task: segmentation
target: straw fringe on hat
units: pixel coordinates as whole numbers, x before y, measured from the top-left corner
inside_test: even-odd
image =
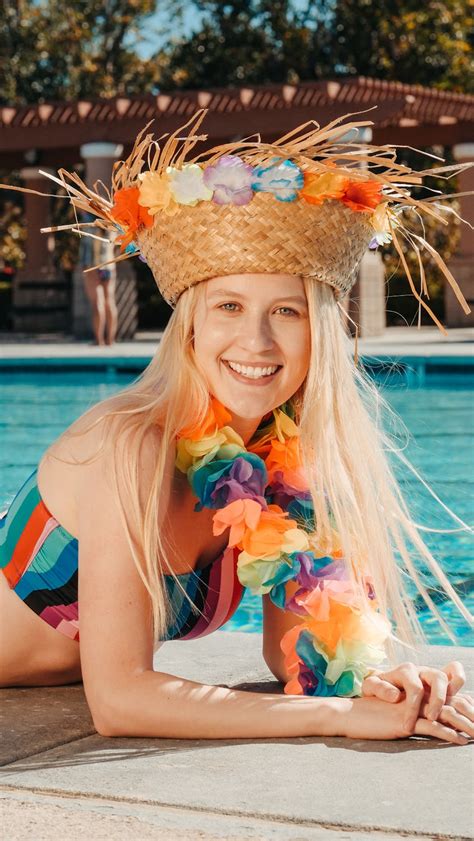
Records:
[[[76,174],[60,169],[57,176],[48,176],[65,189],[74,209],[94,214],[97,233],[91,233],[91,223],[77,223],[68,227],[82,235],[100,237],[100,229],[114,232],[123,251],[114,262],[139,254],[149,265],[163,296],[173,307],[184,290],[199,282],[219,275],[249,273],[283,273],[315,278],[332,286],[338,296],[346,294],[354,284],[362,256],[374,237],[377,245],[394,242],[413,294],[442,331],[446,332],[422,296],[429,297],[421,256],[423,249],[436,261],[466,313],[471,311],[455,280],[435,248],[402,223],[401,211],[410,210],[419,218],[428,214],[446,226],[444,199],[453,199],[457,194],[434,195],[422,200],[411,197],[410,188],[421,185],[427,176],[450,178],[474,164],[468,163],[417,171],[396,162],[396,146],[371,146],[347,140],[348,132],[372,125],[372,120],[345,122],[352,114],[344,115],[322,128],[314,121],[303,124],[272,143],[262,143],[259,136],[218,146],[192,157],[196,145],[208,137],[197,133],[207,111],[199,110],[183,127],[156,140],[146,127],[138,136],[128,160],[114,164],[111,192],[102,183],[90,188]],[[244,173],[241,188],[218,184],[214,192],[205,183],[213,168],[227,178],[224,168],[231,162],[235,173]],[[420,292],[416,289],[402,246],[402,240],[418,255]],[[47,228],[48,233],[61,228]]]

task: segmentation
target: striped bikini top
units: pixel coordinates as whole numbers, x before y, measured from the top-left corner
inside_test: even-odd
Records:
[[[7,511],[0,515],[0,567],[10,586],[30,608],[52,627],[72,639],[79,640],[78,571],[78,540],[62,527],[46,507],[39,492],[36,469],[18,492]],[[162,640],[198,638],[219,628],[233,615],[241,600],[244,588],[237,579],[235,549],[229,549],[203,569],[181,574],[176,577],[200,613],[195,612],[171,574],[163,576],[171,606],[172,622]]]

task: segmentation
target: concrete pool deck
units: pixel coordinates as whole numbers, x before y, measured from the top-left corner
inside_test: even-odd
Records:
[[[112,367],[119,361],[123,364],[127,359],[144,366],[149,362],[159,343],[162,332],[138,332],[133,341],[116,343],[112,346],[99,347],[87,341],[79,341],[64,335],[47,334],[33,337],[27,335],[0,333],[0,365],[16,367],[28,361],[33,364],[66,362],[72,365],[83,363],[102,366],[107,361]],[[386,359],[404,357],[407,361],[438,358],[444,361],[458,359],[468,363],[474,361],[474,328],[451,328],[446,337],[435,327],[426,327],[419,329],[412,327],[388,327],[380,337],[361,339],[359,343],[359,356]]]
[[[22,841],[30,835],[36,841],[65,837],[72,841],[84,838],[141,841],[145,839],[201,839],[261,839],[279,841],[319,841],[414,838],[470,839],[473,827],[473,803],[469,782],[473,765],[472,743],[464,747],[419,737],[393,741],[370,741],[320,737],[244,740],[105,739],[95,734],[81,685],[54,688],[1,689],[4,721],[0,787],[1,811],[8,841]],[[198,640],[166,643],[155,656],[155,669],[211,684],[226,684],[243,690],[281,692],[281,685],[275,682],[261,658],[261,634],[219,632]],[[441,666],[456,658],[465,665],[467,676],[466,691],[474,688],[473,649],[429,645],[422,652],[420,662]]]

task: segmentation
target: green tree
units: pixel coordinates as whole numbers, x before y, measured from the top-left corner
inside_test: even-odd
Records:
[[[465,92],[474,92],[474,67],[473,63],[474,19],[465,0],[430,0],[422,4],[417,0],[336,0],[331,27],[330,47],[335,67],[343,74],[358,75]]]
[[[160,55],[162,87],[197,88],[206,87],[239,86],[243,84],[292,83],[304,78],[314,78],[331,72],[331,66],[327,59],[329,32],[324,22],[329,12],[329,0],[321,0],[317,3],[308,3],[308,8],[302,10],[289,0],[234,0],[230,2],[218,2],[214,0],[194,0],[193,4],[202,17],[202,26],[198,31],[169,45]]]
[[[69,4],[56,0],[4,0],[2,19],[0,26],[0,63],[4,70],[0,84],[0,104],[20,105],[55,100],[107,97],[123,94],[143,94],[156,82],[157,62],[142,60],[136,52],[141,30],[157,6],[156,0],[79,0]],[[168,1],[170,9],[175,5]]]
[[[463,91],[473,91],[474,81],[472,51],[474,35],[473,17],[464,0],[429,0],[424,5],[417,0],[311,0],[304,4],[288,0],[233,0],[229,2],[214,0],[191,0],[202,21],[201,27],[187,37],[172,41],[159,56],[161,84],[165,87],[195,88],[231,85],[295,82],[336,76],[359,75]]]

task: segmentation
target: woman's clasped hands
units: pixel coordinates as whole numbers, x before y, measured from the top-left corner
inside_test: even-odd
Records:
[[[404,723],[407,733],[430,736],[458,744],[467,744],[474,735],[474,700],[471,695],[459,692],[466,682],[465,670],[460,662],[454,660],[441,669],[405,662],[387,671],[375,670],[362,682],[362,697],[373,697],[392,703],[404,702],[405,712],[405,719]]]

